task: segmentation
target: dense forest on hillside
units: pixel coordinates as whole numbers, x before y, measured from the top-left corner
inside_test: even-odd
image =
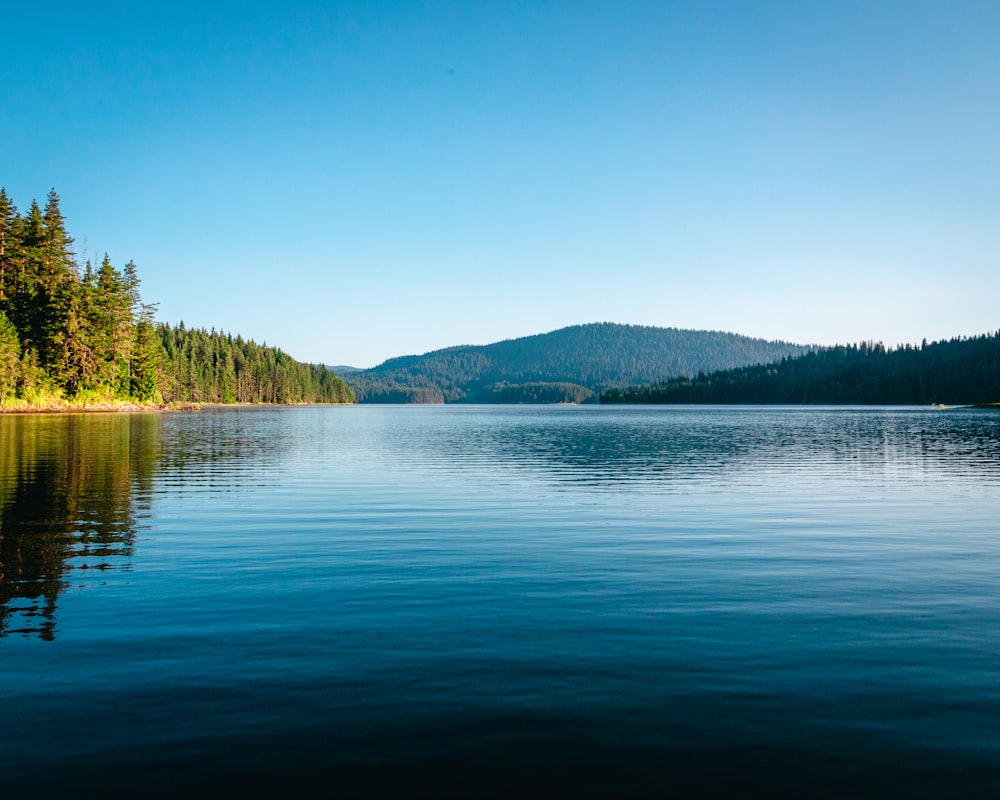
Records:
[[[397,357],[369,370],[346,373],[344,379],[352,386],[359,402],[521,402],[513,398],[539,395],[538,384],[572,384],[595,393],[607,387],[663,381],[670,377],[771,361],[808,352],[807,346],[751,338],[730,333],[602,323],[594,323],[482,346],[458,346],[417,356]],[[551,397],[566,398],[557,391]],[[559,399],[548,402],[566,402],[571,400]]]
[[[828,348],[764,365],[701,374],[693,378],[676,378],[659,384],[604,391],[600,397],[602,403],[839,404],[975,404],[995,402],[1000,398],[1000,332],[994,334],[888,349],[883,344],[871,342]]]
[[[54,189],[49,193],[44,209],[34,200],[23,216],[0,188],[0,405],[15,402],[43,406],[64,401],[86,402],[129,401],[145,403],[166,401],[243,402],[352,402],[351,389],[325,367],[300,364],[281,351],[219,333],[170,326],[154,322],[155,305],[142,302],[138,271],[133,261],[118,270],[106,254],[98,267],[87,261],[80,270]]]
[[[164,358],[159,374],[159,387],[164,400],[218,403],[353,403],[353,393],[345,383],[326,367],[299,363],[280,350],[220,332],[186,328],[182,323],[176,327],[157,323],[156,331],[163,348]]]
[[[511,384],[501,383],[484,387],[468,398],[468,402],[491,403],[532,403],[539,404],[582,403],[590,401],[594,396],[594,391],[577,384],[561,382],[529,382],[522,384]]]

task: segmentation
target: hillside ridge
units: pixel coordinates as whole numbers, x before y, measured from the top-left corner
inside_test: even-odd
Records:
[[[813,346],[756,338],[728,332],[602,322],[571,326],[483,345],[458,345],[418,354],[393,357],[372,368],[344,375],[359,402],[419,403],[466,402],[539,402],[585,402],[608,388],[661,382],[678,376],[762,363],[811,351]]]

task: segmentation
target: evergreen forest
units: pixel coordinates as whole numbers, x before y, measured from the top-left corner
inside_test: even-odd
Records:
[[[605,388],[664,381],[674,376],[767,362],[810,351],[808,346],[758,339],[726,332],[689,330],[608,323],[594,323],[563,328],[552,332],[478,346],[457,346],[427,353],[390,359],[375,368],[344,373],[345,380],[351,385],[359,402],[399,403],[486,402],[586,402]]]
[[[106,254],[99,264],[78,264],[55,190],[50,191],[43,208],[34,200],[23,215],[0,187],[0,405],[49,406],[65,402],[78,403],[130,402],[148,404],[165,402],[264,403],[354,402],[351,389],[325,367],[299,363],[278,349],[221,333],[168,325],[154,321],[155,305],[142,301],[137,266],[131,261],[117,269]]]
[[[279,349],[220,332],[185,328],[183,322],[176,327],[160,324],[155,325],[163,356],[159,373],[159,389],[166,402],[247,403],[287,404],[292,403],[354,403],[353,393],[344,381],[325,366],[304,364],[296,361]]]
[[[798,357],[784,358],[769,364],[699,374],[694,378],[680,377],[653,385],[608,389],[600,395],[601,403],[807,404],[916,404],[967,405],[996,403],[1000,398],[1000,334],[991,334],[889,348],[882,343],[870,342],[825,348]]]

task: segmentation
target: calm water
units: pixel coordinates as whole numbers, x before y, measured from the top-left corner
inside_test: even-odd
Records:
[[[321,795],[623,795],[1000,796],[1000,413],[906,409],[779,409],[536,407],[354,407],[350,408],[209,411],[191,414],[0,417],[0,705],[5,733],[0,754],[0,794],[131,795],[138,791],[202,797],[235,788],[248,796],[304,793],[318,781]]]

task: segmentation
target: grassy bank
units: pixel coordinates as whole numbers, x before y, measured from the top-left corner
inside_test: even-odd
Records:
[[[269,404],[265,403],[233,403],[227,404],[178,401],[171,402],[153,401],[146,403],[127,401],[104,397],[77,397],[70,399],[52,395],[29,398],[8,398],[0,403],[0,414],[92,413],[127,413],[197,411],[215,408],[261,408],[299,406],[350,405],[352,404],[314,403]]]
[[[146,402],[140,402],[133,399],[125,400],[114,397],[113,393],[94,391],[81,392],[69,399],[58,391],[32,390],[22,397],[6,397],[0,404],[0,414],[64,413],[107,412],[124,412],[131,413],[170,410],[172,406],[163,403],[160,398]]]
[[[125,412],[129,413],[162,411],[173,410],[173,406],[165,404],[118,401],[81,402],[65,400],[52,401],[41,403],[19,399],[7,401],[0,405],[0,414],[64,413],[115,412]]]

